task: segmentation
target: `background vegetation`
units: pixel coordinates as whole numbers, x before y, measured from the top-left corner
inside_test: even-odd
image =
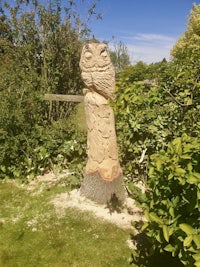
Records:
[[[77,131],[76,122],[75,125],[70,121],[69,115],[72,113],[74,104],[58,103],[50,103],[50,105],[43,100],[45,93],[75,94],[81,93],[82,87],[82,82],[80,76],[79,63],[80,49],[82,45],[81,39],[85,38],[88,30],[84,24],[80,22],[79,15],[74,12],[75,4],[72,0],[65,6],[61,6],[61,1],[51,1],[49,5],[45,6],[36,1],[17,1],[15,6],[11,6],[5,2],[5,7],[1,9],[0,26],[0,58],[1,62],[0,71],[0,96],[1,100],[0,113],[0,145],[1,149],[0,164],[0,175],[2,179],[6,177],[13,178],[23,177],[26,178],[32,178],[37,174],[53,168],[54,165],[68,168],[76,158],[85,159],[85,132]],[[91,7],[88,11],[92,17],[94,7]],[[78,135],[80,141],[76,141]]]
[[[130,64],[126,47],[120,42],[111,54],[117,73],[116,102],[111,104],[115,111],[120,158],[127,190],[130,195],[135,198],[144,210],[147,221],[144,225],[138,225],[141,235],[152,249],[138,245],[137,253],[133,251],[133,265],[138,266],[147,266],[152,255],[165,253],[177,259],[185,266],[200,266],[200,144],[200,9],[200,5],[194,5],[191,11],[186,31],[180,38],[172,50],[171,60],[150,64],[138,62],[134,65]],[[82,22],[79,14],[75,12],[75,2],[69,0],[65,6],[56,0],[45,6],[35,1],[17,1],[15,6],[5,4],[0,11],[0,97],[1,101],[0,110],[0,178],[18,178],[24,181],[34,178],[37,174],[46,172],[53,169],[71,169],[74,173],[71,178],[72,185],[79,186],[83,168],[86,158],[86,133],[83,121],[84,117],[81,105],[75,107],[74,104],[48,103],[43,100],[45,93],[80,94],[82,89],[82,83],[78,66],[81,47],[83,42],[88,38],[89,31],[86,24]],[[88,9],[88,19],[92,16],[100,17],[95,11],[96,4],[92,4]],[[146,193],[142,194],[135,186],[136,181],[142,181],[146,188]]]
[[[184,266],[200,266],[200,156],[200,74],[199,70],[200,48],[200,35],[199,31],[200,23],[200,5],[194,5],[189,18],[186,32],[180,38],[172,50],[172,57],[170,62],[163,61],[156,64],[147,65],[140,62],[123,70],[119,75],[117,90],[117,100],[115,104],[117,134],[119,142],[121,160],[126,179],[127,190],[143,207],[147,221],[140,229],[140,235],[146,238],[147,246],[138,245],[138,250],[133,255],[135,266],[147,266],[152,255],[170,254],[173,258],[178,258]],[[138,179],[146,185],[146,193],[140,195],[134,184]]]

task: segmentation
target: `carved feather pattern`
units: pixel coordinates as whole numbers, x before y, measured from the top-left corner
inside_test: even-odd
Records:
[[[86,44],[83,49],[81,56],[80,65],[80,67],[82,71],[82,78],[87,88],[91,91],[95,91],[107,98],[111,98],[111,100],[114,96],[115,84],[115,71],[110,59],[109,53],[105,44],[94,43],[92,44]]]

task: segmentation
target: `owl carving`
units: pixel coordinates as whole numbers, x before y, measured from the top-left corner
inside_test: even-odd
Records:
[[[107,99],[109,98],[112,99],[114,98],[115,82],[115,71],[113,66],[111,62],[109,52],[106,44],[102,43],[88,43],[84,45],[81,55],[80,63],[81,75],[84,83],[87,89],[83,90],[85,94],[89,91],[95,91]]]

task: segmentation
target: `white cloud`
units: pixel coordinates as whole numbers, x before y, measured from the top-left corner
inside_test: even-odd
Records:
[[[127,46],[131,60],[132,63],[135,63],[139,61],[142,61],[146,63],[152,63],[161,61],[165,57],[168,61],[170,57],[170,49],[168,49],[165,47],[156,47],[145,45],[134,45],[128,44]]]
[[[176,43],[177,39],[171,36],[157,34],[149,33],[137,33],[139,34],[125,36],[121,39],[128,49],[132,63],[134,63],[141,60],[142,61],[148,63],[158,62],[165,58],[169,61],[170,55],[170,51],[174,45]]]
[[[174,37],[173,39],[172,37],[158,34],[151,34],[139,33],[141,34],[136,34],[138,35],[133,36],[133,40],[143,41],[152,42],[169,42],[174,41]]]

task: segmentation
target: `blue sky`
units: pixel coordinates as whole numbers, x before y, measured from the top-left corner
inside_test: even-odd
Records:
[[[147,63],[157,62],[162,60],[164,57],[168,60],[170,57],[170,51],[175,43],[176,43],[180,35],[184,33],[186,29],[187,22],[193,3],[200,4],[200,0],[120,0],[75,0],[79,12],[81,12],[84,20],[85,12],[88,6],[95,1],[97,2],[97,12],[102,13],[102,20],[92,20],[89,25],[95,37],[101,41],[105,40],[110,42],[110,48],[112,49],[113,45],[121,41],[127,46],[131,61],[133,64],[141,60]],[[48,3],[52,0],[39,0],[42,2]],[[6,0],[12,4],[16,2],[13,0]],[[67,0],[60,0],[65,4],[69,1]],[[0,0],[0,3],[5,1],[4,0]]]
[[[178,39],[181,34],[185,32],[188,18],[193,3],[200,4],[200,0],[196,1],[188,0],[98,0],[97,3],[98,11],[102,13],[103,17],[102,20],[95,21],[94,19],[89,25],[95,37],[100,40],[107,40],[113,43],[112,36],[114,36],[114,43],[121,41],[127,46],[132,63],[134,63],[140,60],[149,63],[161,61],[164,57],[169,60],[171,49]]]

